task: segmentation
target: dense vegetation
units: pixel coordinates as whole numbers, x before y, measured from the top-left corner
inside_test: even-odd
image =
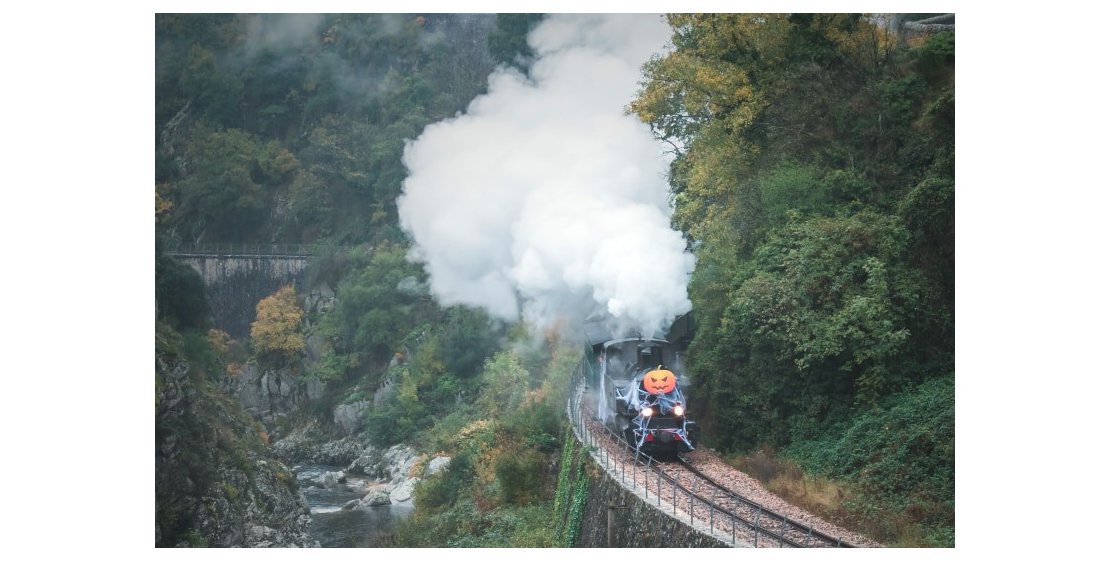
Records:
[[[305,310],[305,327],[297,326],[305,295],[274,294],[260,304],[251,337],[252,356],[264,366],[292,368],[330,383],[331,389],[321,411],[360,392],[370,392],[384,381],[395,379],[409,401],[386,414],[402,422],[389,439],[401,440],[429,424],[467,390],[459,381],[474,379],[506,330],[473,309],[440,309],[428,295],[424,271],[405,259],[409,244],[398,228],[395,203],[406,172],[400,159],[405,141],[416,137],[425,125],[455,114],[486,87],[486,79],[496,64],[529,60],[524,36],[539,16],[424,14],[293,15],[161,14],[156,17],[156,207],[159,252],[182,243],[217,242],[309,243],[318,248],[306,285],[328,289],[337,297],[329,311]],[[204,329],[207,313],[198,279],[189,276],[187,267],[158,254],[159,317],[180,317],[189,328]],[[300,359],[309,341],[320,356],[302,366]],[[407,360],[408,368],[386,371],[394,356]]]
[[[578,526],[568,515],[570,506],[566,490],[580,479],[568,483],[566,471],[573,471],[581,459],[567,457],[574,437],[566,436],[563,415],[573,368],[581,358],[581,350],[547,339],[542,345],[516,345],[516,350],[499,352],[486,362],[475,399],[465,406],[459,407],[416,440],[430,445],[430,449],[451,451],[454,456],[448,471],[417,486],[415,495],[416,515],[404,523],[390,544],[401,546],[500,547],[539,547],[566,546]]]
[[[540,16],[386,15],[260,16],[160,14],[156,18],[156,289],[160,346],[203,366],[198,384],[249,359],[321,380],[327,389],[311,414],[329,421],[335,405],[365,399],[385,384],[394,390],[366,419],[375,444],[418,443],[424,452],[452,455],[451,468],[416,489],[417,513],[392,540],[404,546],[562,546],[575,531],[566,523],[578,482],[576,453],[566,445],[561,409],[576,350],[466,307],[441,308],[429,294],[426,272],[406,259],[410,244],[398,226],[395,202],[403,182],[402,147],[427,125],[465,109],[497,63],[525,69],[532,59],[524,38]],[[699,258],[689,288],[698,328],[689,352],[698,420],[707,444],[732,455],[773,453],[849,487],[849,499],[838,509],[843,521],[891,544],[950,545],[954,543],[954,34],[943,33],[907,42],[888,36],[857,15],[670,15],[676,49],[646,65],[643,89],[629,107],[675,148],[671,177],[676,224]],[[281,242],[317,244],[306,284],[335,295],[328,306],[310,307],[300,286],[260,302],[249,351],[208,328],[202,281],[189,268],[164,255],[165,249],[184,242]],[[248,434],[246,444],[226,440],[226,455],[260,445]],[[190,531],[185,521],[174,528],[174,543]],[[165,493],[157,509],[172,508],[174,493]],[[204,457],[187,468],[203,477]]]
[[[183,504],[209,494],[230,502],[251,491],[214,478],[223,465],[240,466],[263,450],[261,425],[243,435],[226,413],[234,400],[216,390],[240,373],[246,360],[325,382],[325,397],[310,411],[329,423],[336,403],[361,399],[388,381],[394,383],[393,399],[369,415],[375,441],[384,445],[425,437],[440,422],[432,447],[455,452],[452,423],[476,424],[478,439],[504,434],[503,426],[481,421],[489,411],[507,418],[513,411],[502,396],[483,393],[508,381],[519,385],[514,397],[522,402],[533,381],[509,355],[485,365],[506,338],[506,327],[469,308],[440,309],[427,293],[424,270],[406,260],[407,243],[397,226],[395,204],[405,174],[401,156],[405,140],[415,138],[426,124],[451,116],[483,90],[496,61],[523,64],[529,58],[523,36],[538,20],[538,16],[460,16],[437,14],[345,14],[341,16],[233,16],[229,14],[160,14],[155,20],[157,35],[155,210],[158,254],[155,258],[159,358],[189,364],[191,378],[203,388],[195,409],[183,418],[158,417],[157,433],[181,451],[158,465],[159,544],[211,544]],[[182,242],[301,242],[319,247],[306,283],[336,295],[323,310],[306,308],[304,288],[286,288],[259,302],[250,342],[236,342],[211,327],[202,281],[189,267],[165,254]],[[526,444],[513,440],[514,452],[539,446],[554,455],[559,427],[555,409],[513,417],[516,434],[535,436]],[[506,480],[525,479],[504,496],[514,504],[526,503],[544,492],[532,481],[540,475],[536,453],[498,463]],[[467,465],[465,451],[450,473],[464,473]],[[480,458],[473,463],[485,476],[495,471]],[[159,398],[164,394],[166,373],[158,371]],[[486,33],[497,31],[487,50]],[[210,434],[221,435],[214,447]]]
[[[405,172],[400,159],[405,140],[415,138],[425,125],[455,114],[482,90],[494,63],[485,46],[485,35],[496,22],[492,16],[374,14],[321,16],[160,14],[156,19],[156,179],[160,199],[171,204],[165,232],[173,239],[189,242],[314,242],[324,238],[343,244],[402,240],[397,225],[395,203]]]
[[[675,51],[646,65],[647,81],[632,108],[677,149],[672,172],[676,223],[696,248],[698,263],[689,288],[699,326],[689,352],[706,440],[714,447],[741,452],[769,446],[794,456],[809,469],[857,483],[872,503],[865,507],[890,514],[910,509],[929,530],[928,544],[950,544],[954,513],[954,34],[941,33],[903,45],[857,15],[671,15]],[[896,542],[902,538],[889,534],[877,538]]]

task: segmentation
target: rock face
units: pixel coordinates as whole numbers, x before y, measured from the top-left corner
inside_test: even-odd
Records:
[[[337,298],[331,288],[326,285],[319,285],[310,290],[304,297],[304,309],[307,314],[318,314],[328,311],[334,304]]]
[[[346,473],[330,472],[323,475],[313,484],[325,488],[337,487],[347,480],[356,481],[362,476],[378,481],[380,485],[373,485],[369,495],[363,499],[360,505],[372,505],[366,500],[371,495],[377,496],[381,506],[391,502],[410,502],[415,484],[425,477],[443,470],[451,460],[447,457],[438,457],[431,460],[421,474],[415,474],[414,467],[426,458],[407,445],[395,445],[384,451],[364,443],[358,435],[346,437],[319,445],[320,431],[314,425],[298,430],[274,444],[273,449],[278,457],[290,463],[305,463],[347,465]]]
[[[349,436],[361,430],[364,425],[365,414],[370,406],[370,402],[365,400],[339,405],[334,412],[333,417],[334,423],[343,430],[344,434]]]
[[[315,377],[305,377],[304,379],[307,398],[309,402],[320,400],[323,396],[325,386],[322,381]]]
[[[414,487],[421,480],[420,478],[410,477],[411,478],[406,478],[401,482],[390,492],[389,497],[393,502],[403,502],[411,500]]]
[[[449,466],[451,459],[450,457],[442,456],[436,456],[428,463],[424,473],[424,477],[428,477],[443,471]]]
[[[233,399],[212,388],[205,374],[192,369],[186,360],[163,348],[173,346],[159,341],[156,345],[156,517],[155,546],[276,547],[301,547],[319,545],[308,535],[308,505],[298,489],[295,477],[284,464],[269,456],[252,420]]]
[[[288,464],[308,463],[347,466],[360,457],[369,446],[361,435],[354,435],[330,442],[323,431],[316,422],[296,430],[276,441],[273,445],[273,452],[279,458]],[[367,474],[365,473],[347,469],[356,474]]]
[[[231,393],[238,397],[244,408],[256,419],[262,423],[271,433],[277,425],[310,400],[310,388],[317,396],[323,392],[319,381],[304,379],[284,370],[264,370],[254,363],[248,363],[240,374],[231,381]]]

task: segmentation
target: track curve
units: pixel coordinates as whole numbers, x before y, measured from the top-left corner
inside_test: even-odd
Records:
[[[637,455],[620,436],[598,421],[596,408],[582,400],[584,388],[579,374],[575,379],[567,410],[580,441],[596,449],[595,458],[614,478],[618,478],[649,503],[729,544],[765,548],[856,547],[841,537],[835,537],[766,507],[738,493],[699,469],[696,463],[681,455],[676,462],[665,462],[641,453]]]

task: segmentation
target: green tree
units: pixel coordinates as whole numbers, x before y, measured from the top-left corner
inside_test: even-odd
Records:
[[[158,318],[170,322],[175,328],[202,328],[209,323],[209,306],[206,298],[204,281],[192,267],[158,251],[155,258],[155,283],[156,313]]]
[[[498,63],[509,65],[525,71],[534,55],[527,43],[527,35],[544,18],[543,14],[520,14],[504,13],[497,14],[494,28],[487,37],[487,43],[491,57]]]
[[[482,311],[466,307],[458,306],[446,310],[446,318],[439,329],[447,370],[460,378],[469,378],[480,372],[484,363],[499,347],[504,330],[500,323],[491,319]]]
[[[528,388],[529,374],[514,353],[503,351],[496,354],[487,361],[480,378],[483,390],[478,402],[479,408],[491,414],[503,411],[510,412],[516,409],[522,402],[525,392]]]
[[[776,230],[737,277],[714,334],[700,335],[691,352],[696,370],[720,373],[715,377],[698,377],[700,391],[707,395],[708,417],[737,444],[752,446],[761,442],[786,443],[793,424],[826,422],[832,414],[842,415],[852,403],[868,404],[902,387],[917,369],[908,370],[906,360],[912,314],[917,309],[921,278],[903,263],[909,236],[896,219],[871,213],[841,218],[820,218],[792,223]]]
[[[377,250],[370,259],[370,263],[340,284],[336,308],[329,312],[327,322],[335,328],[341,352],[364,355],[367,359],[382,360],[391,356],[418,326],[430,318],[434,306],[424,289],[425,276],[422,268],[406,260],[406,247],[387,245]]]
[[[275,144],[262,144],[250,133],[236,129],[217,131],[198,128],[186,149],[187,168],[182,178],[171,185],[174,204],[170,225],[182,229],[186,239],[216,241],[249,239],[252,233],[264,227],[269,214],[274,185],[284,180],[299,165],[293,155]]]

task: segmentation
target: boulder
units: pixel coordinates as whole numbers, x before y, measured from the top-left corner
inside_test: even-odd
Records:
[[[330,471],[325,473],[317,479],[315,483],[324,488],[329,489],[333,489],[338,488],[345,479],[345,474],[341,471]]]
[[[360,502],[360,505],[373,507],[377,506],[390,505],[392,502],[391,495],[380,489],[369,492]]]
[[[255,544],[264,541],[273,541],[278,533],[276,530],[267,526],[257,525],[253,525],[248,530],[247,535],[247,539],[250,543]]]
[[[280,420],[294,412],[305,402],[306,393],[298,384],[298,377],[286,369],[262,371],[256,363],[249,363],[244,366],[243,371],[229,382],[232,391],[238,398],[248,412],[271,432],[279,425]]]
[[[319,464],[338,465],[347,465],[359,457],[361,453],[367,446],[359,436],[349,436],[337,441],[332,441],[318,447],[313,457],[312,462]]]
[[[424,474],[425,477],[431,476],[440,473],[449,466],[451,459],[450,457],[442,456],[437,456],[430,460],[425,469]]]
[[[388,478],[392,484],[397,484],[409,477],[413,466],[423,457],[407,445],[400,444],[389,448],[383,455],[383,460],[385,463],[388,474]]]
[[[393,502],[405,502],[412,499],[412,494],[415,484],[422,479],[414,477],[412,478],[406,478],[390,492],[389,497]]]

